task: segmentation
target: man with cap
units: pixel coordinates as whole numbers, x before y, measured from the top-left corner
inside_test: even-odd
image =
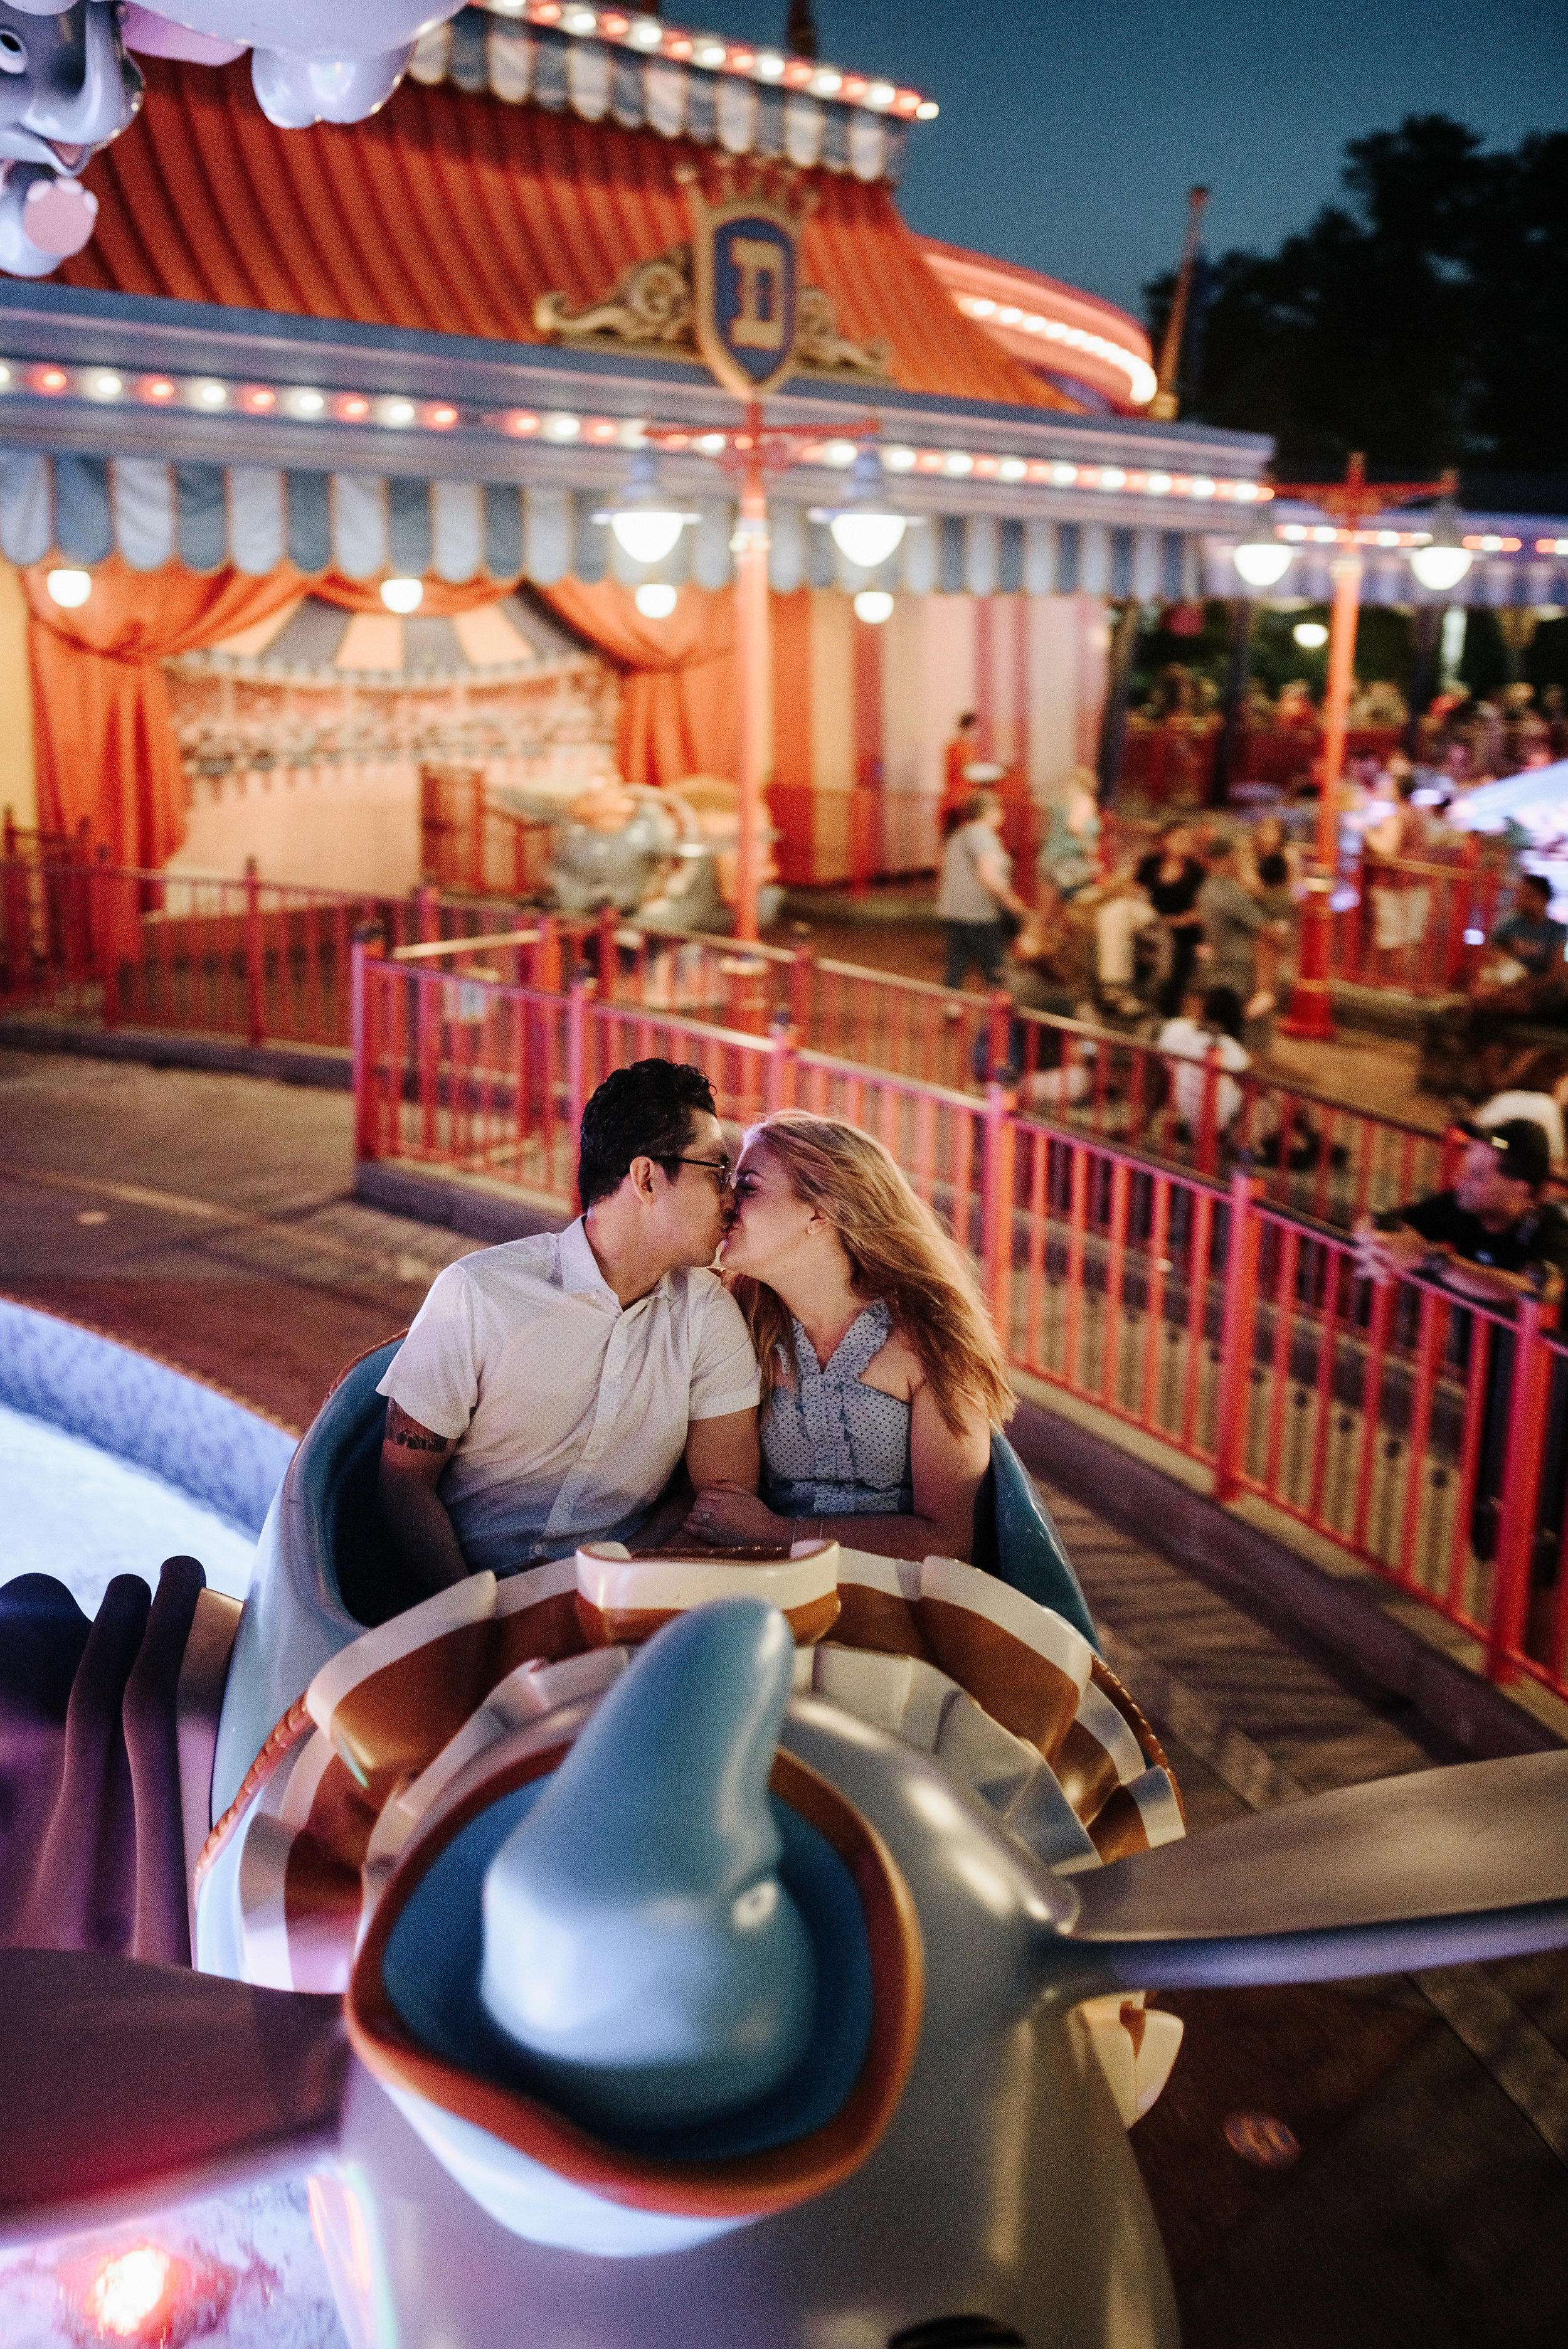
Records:
[[[1552,1165],[1546,1131],[1532,1119],[1512,1117],[1491,1129],[1468,1126],[1469,1143],[1453,1187],[1380,1218],[1363,1217],[1355,1229],[1357,1269],[1378,1284],[1413,1275],[1433,1281],[1460,1300],[1504,1309],[1529,1295],[1552,1303],[1561,1295],[1568,1269],[1568,1215],[1542,1195]],[[1470,1523],[1470,1547],[1482,1563],[1494,1556],[1507,1470],[1515,1346],[1511,1331],[1495,1327],[1490,1347]],[[1564,1498],[1563,1365],[1557,1362],[1548,1407],[1546,1444],[1535,1499],[1528,1640],[1538,1642],[1539,1626],[1553,1610]],[[1460,1340],[1470,1362],[1479,1359],[1472,1339]]]
[[[1556,1299],[1568,1272],[1568,1216],[1542,1196],[1551,1171],[1550,1145],[1544,1129],[1532,1119],[1511,1118],[1491,1129],[1468,1126],[1469,1143],[1453,1188],[1395,1211],[1393,1228],[1382,1229],[1372,1217],[1362,1217],[1354,1233],[1359,1270],[1378,1283],[1414,1274],[1438,1279],[1446,1289],[1484,1304],[1506,1304],[1524,1294]]]

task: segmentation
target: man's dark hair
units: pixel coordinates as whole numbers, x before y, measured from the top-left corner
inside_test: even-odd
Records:
[[[1204,996],[1202,1009],[1202,1023],[1240,1041],[1243,1037],[1243,1009],[1240,996],[1233,988],[1222,985],[1211,988]]]
[[[673,1182],[691,1142],[694,1112],[717,1113],[712,1086],[700,1068],[652,1057],[613,1071],[593,1093],[585,1107],[581,1123],[578,1186],[583,1211],[619,1188],[634,1157],[645,1155],[658,1163]]]
[[[1543,904],[1549,903],[1552,895],[1552,883],[1545,875],[1526,872],[1520,876],[1520,886],[1539,895]]]
[[[957,727],[961,731],[977,723],[977,712],[970,710],[960,714],[957,719]]]
[[[1275,887],[1287,884],[1289,877],[1288,862],[1283,853],[1277,851],[1265,855],[1258,864],[1258,877],[1265,887]]]

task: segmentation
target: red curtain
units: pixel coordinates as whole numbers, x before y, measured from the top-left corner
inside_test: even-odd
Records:
[[[624,672],[617,745],[619,770],[627,781],[665,785],[698,773],[735,778],[738,765],[738,678],[735,643],[732,592],[682,588],[673,615],[666,620],[646,619],[637,611],[632,591],[609,580],[592,586],[567,578],[542,593],[560,617],[605,652]]]
[[[65,610],[49,597],[42,564],[23,574],[31,611],[29,630],[40,828],[75,834],[85,819],[96,842],[108,843],[116,864],[158,869],[181,844],[186,833],[184,782],[161,660],[218,641],[265,618],[301,594],[306,583],[289,565],[260,579],[227,568],[208,576],[171,565],[154,573],[135,573],[116,556],[94,571],[92,593],[79,609]]]
[[[116,555],[97,568],[87,604],[67,611],[48,596],[44,564],[23,574],[31,609],[30,641],[40,827],[74,834],[85,819],[95,843],[108,843],[114,864],[158,870],[181,845],[187,833],[184,781],[161,663],[174,655],[213,645],[271,616],[306,592],[354,612],[385,612],[377,585],[333,574],[309,579],[286,564],[261,579],[227,568],[204,575],[172,564],[152,573],[133,572]],[[458,585],[427,578],[421,614],[444,617],[498,600],[511,590],[486,578]]]

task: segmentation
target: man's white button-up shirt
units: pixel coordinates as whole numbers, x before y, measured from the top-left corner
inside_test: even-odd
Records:
[[[650,1293],[624,1309],[600,1271],[580,1218],[560,1235],[542,1235],[480,1251],[443,1269],[378,1389],[431,1432],[459,1441],[438,1487],[470,1570],[503,1569],[568,1553],[584,1539],[624,1539],[635,1531],[683,1454],[690,1422],[746,1411],[759,1400],[759,1375],[743,1315],[714,1272],[684,1268],[666,1273]]]

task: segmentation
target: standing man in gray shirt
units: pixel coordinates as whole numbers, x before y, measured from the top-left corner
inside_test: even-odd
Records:
[[[1243,1019],[1255,1024],[1272,1006],[1255,1003],[1258,991],[1256,940],[1261,932],[1281,927],[1240,880],[1235,843],[1226,835],[1212,838],[1207,853],[1209,874],[1198,895],[1195,907],[1202,920],[1206,983],[1210,988],[1225,987],[1233,990],[1243,1008]],[[1266,1049],[1266,1036],[1260,1043],[1245,1038],[1251,1050]]]
[[[971,800],[967,819],[952,832],[944,853],[937,911],[946,929],[947,949],[944,985],[951,989],[962,988],[971,965],[976,966],[988,988],[999,985],[1006,942],[1002,916],[1005,910],[1023,921],[1029,910],[1012,887],[1012,860],[998,836],[1003,803],[997,795],[983,792]]]

